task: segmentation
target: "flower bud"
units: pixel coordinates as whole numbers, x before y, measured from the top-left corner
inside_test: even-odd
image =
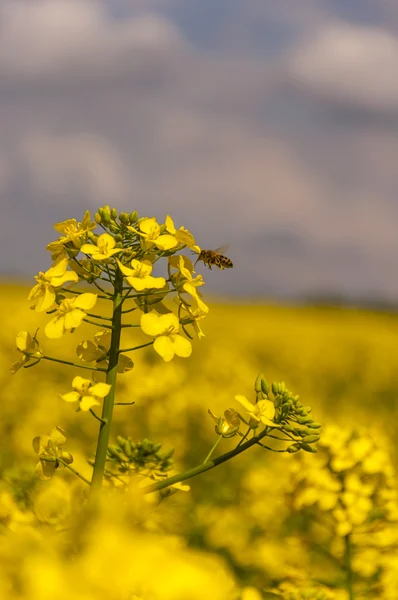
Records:
[[[101,215],[103,224],[108,225],[111,219],[111,213],[109,205],[106,205],[106,206],[102,208],[102,213],[100,213]]]
[[[287,448],[287,452],[290,453],[294,453],[300,450],[301,448],[300,444],[298,443],[294,443]]]
[[[130,224],[132,224],[136,222],[138,218],[138,213],[137,211],[133,211],[129,216],[129,220]]]
[[[101,224],[101,220],[102,222],[101,216],[99,212],[96,212],[94,216],[94,219],[97,224]]]
[[[319,441],[320,437],[320,435],[314,434],[310,435],[308,435],[303,438],[302,437],[302,442],[310,444]]]
[[[260,373],[255,380],[254,389],[256,393],[260,393],[262,390],[261,383],[264,376],[262,373]]]
[[[116,208],[112,208],[110,212],[111,219],[114,220],[115,220],[117,216],[117,212]]]
[[[119,214],[119,218],[120,222],[126,225],[130,224],[129,223],[130,218],[128,213],[124,212],[123,212]]]
[[[317,422],[312,422],[314,423],[308,423],[307,426],[308,427],[312,429],[317,429],[321,428],[321,424]]]
[[[307,443],[303,442],[302,442],[301,446],[303,450],[309,453],[317,453],[317,450],[313,447]]]
[[[262,378],[261,383],[261,390],[267,397],[268,395],[270,390],[270,386],[269,385],[265,379],[266,378]]]

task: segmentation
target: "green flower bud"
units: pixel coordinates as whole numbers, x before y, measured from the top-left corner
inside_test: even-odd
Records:
[[[108,225],[111,219],[111,213],[109,205],[106,205],[106,206],[102,208],[102,213],[100,213],[101,215],[103,224]]]
[[[308,435],[303,438],[302,437],[302,442],[309,444],[319,441],[320,437],[320,435],[314,434],[310,435]]]
[[[273,382],[271,387],[272,389],[273,394],[276,395],[278,394],[280,390],[279,389],[279,384],[275,382]]]
[[[301,448],[300,444],[298,443],[294,443],[287,448],[287,452],[290,453],[294,453],[300,450]]]
[[[162,445],[161,443],[157,443],[153,445],[153,449],[152,449],[154,453],[157,453],[160,449]]]
[[[303,425],[307,425],[307,424],[312,422],[312,418],[307,416],[300,416],[296,418],[298,423]]]
[[[310,453],[317,453],[317,450],[313,447],[307,443],[303,442],[301,445],[302,449],[307,452]]]
[[[114,458],[120,458],[120,450],[117,446],[113,445],[109,445],[107,450],[109,455]]]
[[[120,234],[116,234],[114,239],[116,240],[114,241],[118,243],[123,241],[123,236]]]
[[[264,376],[262,373],[260,373],[255,380],[254,389],[256,393],[260,393],[262,391],[261,386],[261,382]]]
[[[270,389],[270,387],[268,383],[265,379],[264,376],[261,381],[261,390],[265,396],[268,396]]]
[[[137,211],[133,211],[130,215],[129,218],[130,224],[132,224],[136,222],[138,218],[138,213]]]
[[[117,212],[116,208],[112,208],[110,212],[110,213],[112,220],[115,220],[117,216],[118,213]]]
[[[130,218],[128,213],[124,212],[123,212],[119,214],[119,218],[120,222],[126,225],[130,224],[129,223]]]
[[[173,449],[171,449],[171,450],[162,455],[162,459],[165,460],[169,459],[173,455],[175,450]]]
[[[101,224],[101,214],[100,216],[99,212],[96,212],[94,216],[94,219],[97,224]]]
[[[318,429],[322,427],[322,425],[321,424],[317,422],[312,422],[314,423],[308,423],[308,425],[307,426],[312,429]]]

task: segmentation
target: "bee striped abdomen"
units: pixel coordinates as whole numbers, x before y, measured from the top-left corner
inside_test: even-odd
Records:
[[[233,264],[232,260],[216,251],[217,250],[201,250],[201,251],[196,262],[201,261],[211,269],[212,265],[216,266],[220,269],[228,268],[232,268]]]

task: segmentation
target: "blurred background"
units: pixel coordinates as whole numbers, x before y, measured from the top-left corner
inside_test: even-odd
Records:
[[[394,0],[189,0],[2,0],[0,7],[0,196],[2,209],[0,247],[0,272],[2,279],[27,278],[50,264],[44,245],[57,237],[52,224],[73,216],[80,220],[86,208],[93,212],[104,204],[162,219],[170,212],[178,228],[182,224],[192,231],[202,247],[214,248],[228,243],[235,270],[207,274],[208,291],[230,297],[305,299],[314,298],[347,302],[394,303],[398,296],[397,260],[398,176],[398,3]]]

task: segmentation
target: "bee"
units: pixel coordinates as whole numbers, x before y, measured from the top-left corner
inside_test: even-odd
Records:
[[[203,261],[204,265],[205,263],[211,271],[212,265],[217,266],[221,270],[225,268],[232,268],[233,264],[232,260],[227,257],[222,253],[228,249],[229,245],[212,250],[201,250],[195,264],[199,261]]]

